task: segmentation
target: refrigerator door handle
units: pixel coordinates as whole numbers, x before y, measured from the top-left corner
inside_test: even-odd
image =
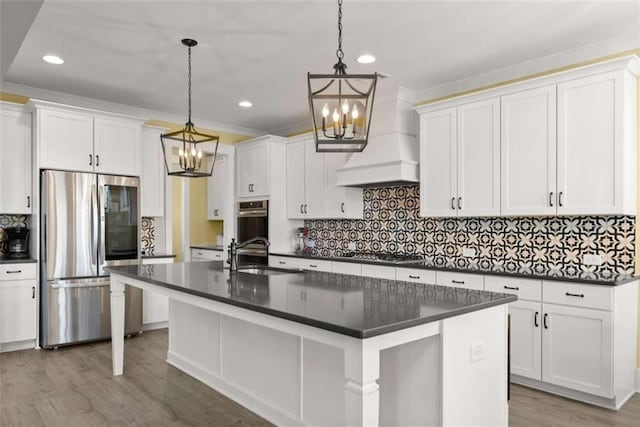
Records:
[[[103,180],[103,176],[98,176],[98,190],[97,194],[98,200],[98,206],[96,218],[99,227],[98,246],[98,272],[100,272],[105,262],[105,254],[106,250],[105,245],[105,217],[104,212],[106,208],[105,193],[105,184]]]
[[[91,207],[91,233],[92,251],[91,249],[92,256],[91,260],[96,269],[96,275],[99,271],[98,254],[99,237],[98,233],[99,229],[99,223],[98,219],[99,211],[98,197],[96,189],[98,185],[94,183],[92,186]]]

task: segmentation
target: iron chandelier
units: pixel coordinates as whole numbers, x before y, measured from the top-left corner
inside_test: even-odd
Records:
[[[354,74],[348,75],[346,71],[347,65],[343,62],[344,54],[342,47],[342,0],[338,0],[338,48],[335,53],[339,61],[333,66],[335,74],[314,74],[308,73],[308,97],[313,126],[313,130],[316,147],[316,152],[362,152],[367,145],[376,85],[378,74]]]
[[[182,40],[182,44],[188,47],[188,120],[184,128],[178,131],[169,132],[160,136],[168,175],[188,177],[203,177],[212,175],[219,142],[219,136],[212,135],[197,131],[191,119],[191,99],[192,95],[191,84],[191,48],[197,45],[197,41],[189,38]],[[212,154],[203,152],[202,148],[204,143],[216,143]]]

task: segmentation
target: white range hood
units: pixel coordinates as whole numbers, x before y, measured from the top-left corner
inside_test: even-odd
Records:
[[[368,144],[362,153],[352,153],[344,166],[336,171],[338,186],[368,187],[402,185],[414,184],[419,182],[419,158],[418,143],[416,138],[417,128],[417,115],[412,109],[412,102],[406,90],[400,88],[391,95],[377,98],[374,102],[372,121]]]

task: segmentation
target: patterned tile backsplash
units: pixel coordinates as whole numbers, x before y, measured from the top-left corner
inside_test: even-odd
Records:
[[[25,215],[18,215],[0,214],[0,255],[5,255],[7,252],[7,236],[3,229],[7,227],[24,226],[29,226],[29,216]]]
[[[152,254],[155,250],[155,236],[156,238],[155,222],[154,218],[148,217],[142,217],[141,222],[141,251],[146,254]]]
[[[419,186],[406,186],[364,189],[364,220],[308,220],[304,223],[316,245],[311,254],[323,256],[338,256],[349,251],[348,242],[355,242],[357,252],[381,252],[423,255],[438,266],[465,268],[500,266],[506,271],[528,270],[541,273],[557,271],[572,273],[587,271],[609,274],[626,274],[634,272],[635,242],[635,216],[525,217],[439,218],[420,218],[419,213]],[[599,266],[586,266],[582,264],[582,254],[600,254],[604,262]],[[463,248],[475,248],[476,256],[472,258],[462,257]]]

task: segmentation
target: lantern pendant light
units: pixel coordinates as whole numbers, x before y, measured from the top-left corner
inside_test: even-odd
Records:
[[[314,74],[308,73],[308,95],[315,142],[317,152],[362,152],[367,145],[376,85],[378,74],[346,74],[347,65],[342,61],[344,54],[342,48],[342,0],[338,0],[338,47],[336,54],[338,61],[333,67],[335,71],[331,74]]]
[[[168,175],[188,177],[203,177],[212,175],[219,142],[219,136],[211,135],[197,131],[191,120],[191,48],[197,45],[197,41],[192,39],[183,39],[182,44],[188,47],[188,120],[183,129],[161,135],[161,141]],[[203,147],[208,143],[215,143],[212,154],[203,152]]]

